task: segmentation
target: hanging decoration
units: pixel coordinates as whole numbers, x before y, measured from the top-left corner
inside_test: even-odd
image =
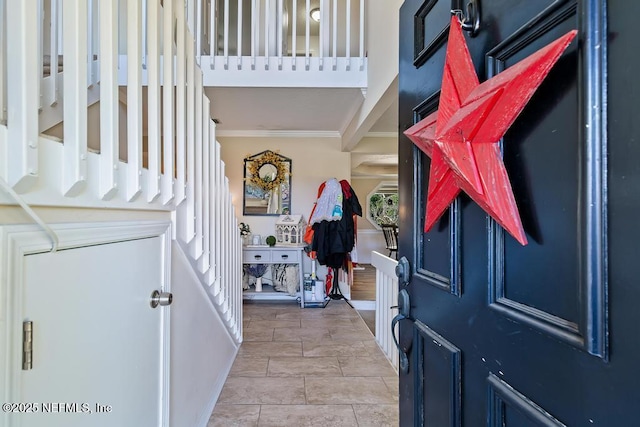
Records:
[[[268,150],[256,156],[247,156],[245,160],[249,174],[247,178],[250,183],[266,191],[272,191],[280,186],[287,179],[290,174],[288,165],[282,160],[282,156],[272,151]],[[261,168],[266,165],[271,165],[274,170],[272,174],[261,173]]]
[[[439,110],[405,131],[405,135],[431,159],[431,163],[426,208],[425,232],[430,230],[450,205],[462,189],[523,246],[527,242],[506,170],[503,164],[499,142],[577,33],[573,30],[526,58],[490,79],[480,84],[473,65],[469,51],[458,21],[454,15],[451,22],[440,97]]]

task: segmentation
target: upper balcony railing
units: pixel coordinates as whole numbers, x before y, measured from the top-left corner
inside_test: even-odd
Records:
[[[195,36],[197,60],[203,70],[205,86],[286,86],[329,87],[366,87],[365,0],[190,0],[187,6],[188,21]]]

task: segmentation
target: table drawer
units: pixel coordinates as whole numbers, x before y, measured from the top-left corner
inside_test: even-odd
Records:
[[[243,250],[243,263],[267,263],[271,262],[271,252],[268,250],[262,250],[256,249],[258,250]]]
[[[276,249],[271,252],[272,260],[273,263],[289,263],[298,262],[300,258],[300,251],[298,250]]]

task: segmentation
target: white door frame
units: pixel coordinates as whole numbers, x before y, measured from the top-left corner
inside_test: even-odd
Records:
[[[50,252],[52,248],[51,240],[38,225],[0,225],[0,397],[2,402],[27,403],[19,401],[22,394],[20,382],[22,363],[22,320],[26,316],[23,312],[24,260],[27,255]],[[170,292],[171,221],[127,221],[121,222],[76,223],[49,225],[58,237],[59,242],[57,250],[61,250],[147,238],[161,237],[163,244],[162,268],[164,272],[160,286],[164,292]],[[162,344],[161,364],[162,368],[161,413],[162,427],[168,427],[169,417],[169,352],[170,310],[161,310]],[[0,426],[8,425],[9,413],[0,412]]]

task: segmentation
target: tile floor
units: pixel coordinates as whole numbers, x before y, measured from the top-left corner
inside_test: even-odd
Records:
[[[207,427],[254,426],[300,427],[305,426],[337,427],[360,426],[398,426],[398,376],[376,344],[373,336],[359,315],[343,301],[331,301],[325,309],[311,308],[302,310],[294,303],[244,303],[244,341]]]

